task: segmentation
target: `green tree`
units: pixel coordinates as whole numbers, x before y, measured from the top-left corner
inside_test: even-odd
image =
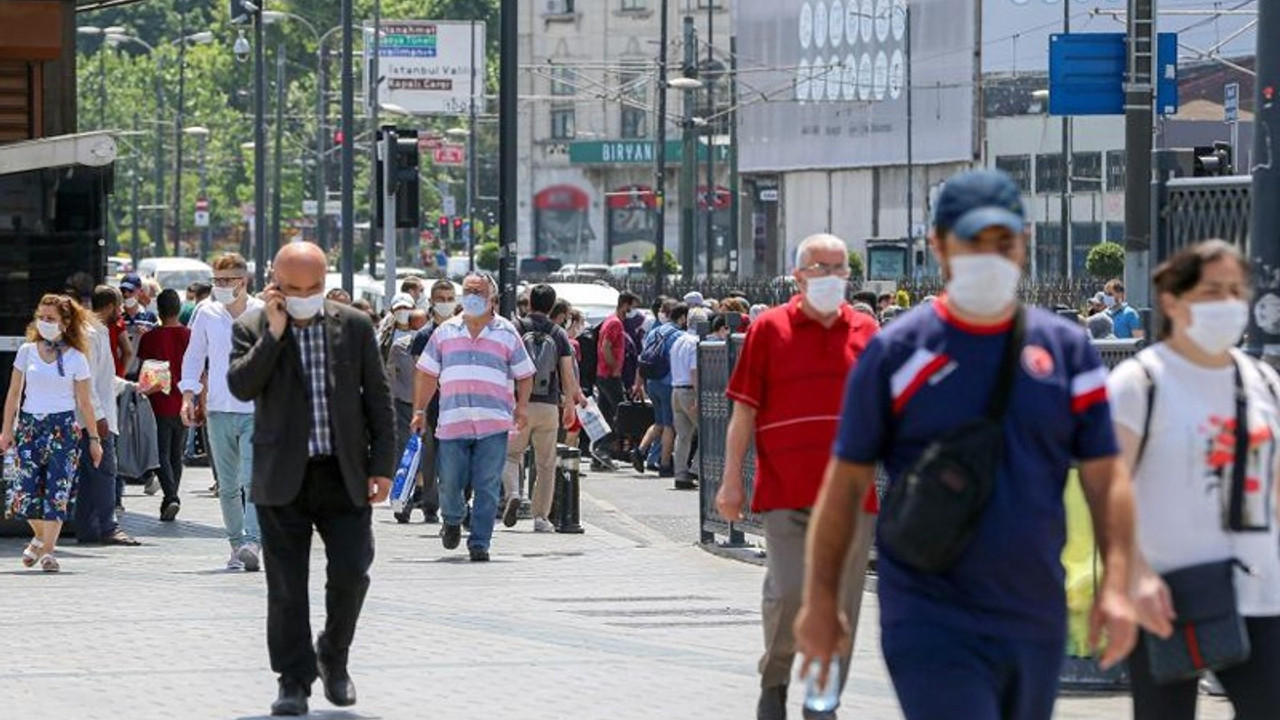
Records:
[[[679,273],[679,265],[675,254],[669,250],[664,251],[665,264],[665,271],[667,275],[673,275]],[[645,272],[651,275],[656,274],[656,251],[650,253],[641,264]]]
[[[1086,262],[1086,270],[1093,278],[1101,280],[1121,276],[1124,270],[1125,260],[1125,250],[1121,245],[1109,241],[1096,244],[1088,254]]]
[[[850,281],[861,283],[865,277],[865,266],[861,252],[855,250],[848,253],[848,258],[850,269]]]
[[[494,272],[498,271],[500,253],[499,246],[497,242],[486,242],[476,247],[476,266],[483,270]]]

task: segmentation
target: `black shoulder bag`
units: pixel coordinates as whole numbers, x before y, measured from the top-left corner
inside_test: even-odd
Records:
[[[1193,679],[1203,671],[1222,670],[1246,661],[1250,657],[1251,649],[1244,618],[1239,614],[1233,573],[1237,566],[1250,575],[1253,571],[1238,560],[1233,558],[1179,568],[1161,576],[1169,589],[1176,618],[1172,623],[1173,632],[1169,638],[1162,638],[1144,630],[1143,634],[1149,658],[1149,668],[1156,683],[1167,684]],[[1235,365],[1236,423],[1233,475],[1223,526],[1229,533],[1254,529],[1244,526],[1243,499],[1249,439],[1247,401],[1240,368]],[[1143,432],[1134,466],[1135,473],[1145,453],[1151,428],[1156,390],[1153,371],[1141,360],[1135,358],[1149,382]]]
[[[922,572],[939,573],[951,568],[970,542],[975,528],[990,499],[1004,453],[1004,416],[1017,374],[1019,357],[1025,338],[1025,310],[1020,307],[1016,313],[988,407],[983,415],[944,434],[929,444],[911,467],[886,489],[878,522],[881,541],[894,559]]]

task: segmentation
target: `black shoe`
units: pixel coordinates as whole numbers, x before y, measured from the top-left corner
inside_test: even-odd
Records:
[[[676,479],[674,482],[675,489],[680,490],[696,490],[698,486],[695,480],[689,479]]]
[[[461,537],[461,527],[457,525],[453,525],[446,522],[442,528],[441,536],[443,547],[448,550],[456,549],[459,546]]]
[[[355,704],[357,699],[355,687],[345,666],[333,665],[326,662],[323,655],[317,652],[317,667],[319,676],[322,682],[326,699],[336,707],[347,707]]]
[[[271,705],[271,716],[305,716],[308,712],[308,702],[309,690],[299,683],[281,679],[279,683],[279,692],[277,700]]]
[[[160,516],[160,520],[164,522],[171,522],[175,520],[179,513],[181,506],[179,502],[170,502],[162,506]]]
[[[408,508],[394,512],[393,515],[398,524],[407,524],[410,520],[411,512]]]
[[[785,720],[787,714],[786,710],[787,692],[788,686],[782,685],[773,687],[763,688],[758,701],[757,710],[757,720]]]
[[[633,448],[630,453],[631,462],[633,467],[637,473],[643,474],[645,470],[646,453],[642,452],[639,448]]]
[[[471,562],[489,562],[490,559],[489,551],[481,548],[470,548],[469,553]]]
[[[674,468],[670,466],[659,469],[659,478],[675,478],[675,473]]]
[[[517,524],[520,505],[520,499],[517,497],[512,497],[507,500],[501,516],[503,525],[508,528],[513,527]]]
[[[440,521],[438,511],[428,511],[424,513],[424,522],[428,524],[438,524]]]

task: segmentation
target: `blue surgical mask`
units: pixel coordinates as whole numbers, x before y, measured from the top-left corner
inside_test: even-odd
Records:
[[[461,303],[464,315],[468,317],[478,317],[484,315],[488,310],[488,300],[478,295],[468,294],[463,296]]]

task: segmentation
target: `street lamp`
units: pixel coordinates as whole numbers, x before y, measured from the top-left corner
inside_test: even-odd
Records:
[[[77,33],[84,36],[103,37],[103,42],[99,49],[98,65],[99,81],[98,114],[98,120],[99,130],[106,127],[105,115],[106,97],[105,48],[108,43],[109,36],[114,33],[124,32],[125,28],[118,26],[101,27],[93,26],[78,26]]]
[[[207,143],[210,132],[208,128],[200,126],[194,126],[183,129],[186,135],[198,138],[199,142],[199,158],[200,194],[199,199],[207,204],[207,168],[206,163]],[[211,226],[206,208],[206,214],[203,227],[201,229],[200,254],[199,259],[203,261],[208,258],[211,247]]]

